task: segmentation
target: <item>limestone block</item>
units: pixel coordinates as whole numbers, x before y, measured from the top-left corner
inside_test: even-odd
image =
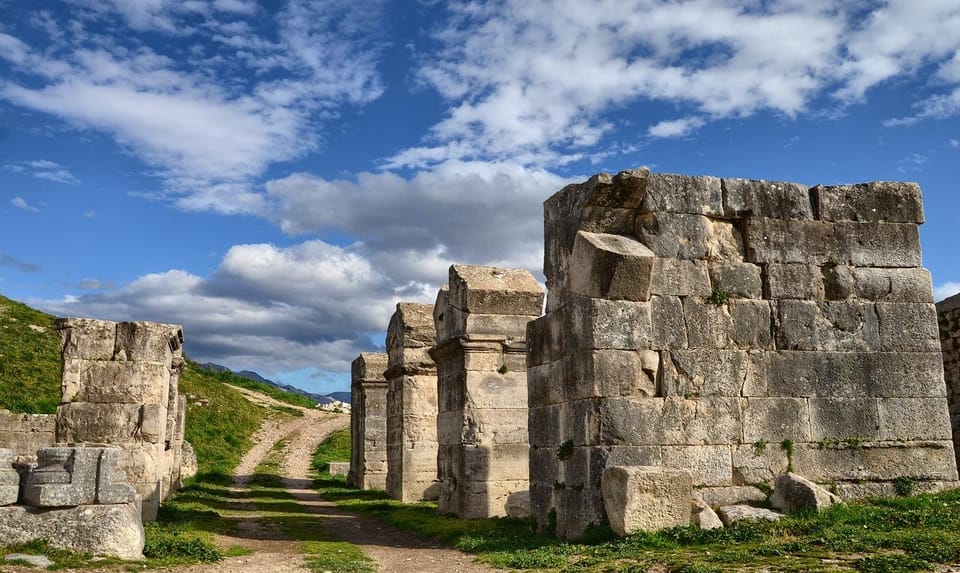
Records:
[[[810,441],[835,440],[861,441],[867,439],[874,439],[878,437],[881,424],[879,417],[877,400],[870,398],[809,398],[810,414]]]
[[[793,300],[781,300],[778,305],[777,348],[788,350],[859,351],[875,351],[881,348],[880,325],[873,304],[853,302],[820,302]]]
[[[569,265],[569,288],[572,293],[590,297],[617,300],[646,301],[650,299],[651,281],[655,256],[651,250],[631,237],[621,235],[599,234],[581,231],[577,233]]]
[[[746,261],[757,263],[848,264],[869,267],[919,267],[921,261],[918,229],[916,224],[836,222],[771,219],[753,217],[746,219],[744,226],[744,242],[747,246]]]
[[[719,261],[709,263],[709,275],[711,287],[707,289],[705,293],[688,293],[709,296],[714,289],[725,293],[732,298],[743,298],[758,299],[762,298],[761,267],[750,263]]]
[[[427,349],[435,345],[436,333],[433,317],[433,305],[415,303],[399,302],[395,312],[392,316],[388,329],[386,344],[388,352],[388,366],[405,363],[410,361],[406,355],[409,350],[418,348]],[[428,355],[425,355],[428,362],[432,362]]]
[[[703,348],[724,349],[730,346],[730,338],[733,327],[733,320],[728,305],[717,305],[690,297],[683,299],[683,315],[691,319],[686,320],[687,340],[690,348]]]
[[[559,538],[574,539],[581,537],[591,525],[599,525],[605,522],[604,503],[602,494],[599,489],[590,489],[578,490],[570,488],[565,488],[554,491],[554,499],[556,511],[556,533]]]
[[[660,385],[664,396],[684,396],[693,397],[750,395],[746,389],[755,388],[762,382],[762,363],[759,353],[738,350],[700,349],[661,351],[662,359]]]
[[[58,318],[54,324],[61,336],[61,355],[63,359],[112,360],[114,356],[116,337],[117,323],[110,321],[76,318]]]
[[[853,298],[871,301],[890,302],[933,303],[932,280],[928,270],[921,268],[867,268],[836,265],[824,268],[823,274],[827,298],[833,300]]]
[[[528,367],[552,362],[561,358],[566,349],[565,334],[565,311],[558,310],[533,320],[527,323],[525,340],[527,347],[526,361]]]
[[[528,270],[464,265],[452,265],[449,270],[449,304],[465,312],[481,314],[540,316],[542,308],[544,295],[543,290]]]
[[[530,366],[527,371],[527,399],[529,405],[540,405],[555,404],[561,401],[564,395],[565,373],[564,369],[566,361],[562,360],[545,364]]]
[[[56,434],[58,442],[69,443],[125,443],[135,441],[139,431],[141,419],[141,406],[137,404],[98,404],[82,402],[60,404],[56,420]]]
[[[603,462],[603,468],[608,465],[625,466],[663,466],[662,448],[656,446],[604,446],[604,449],[595,449],[594,452],[599,457],[601,453],[605,454],[605,458]]]
[[[824,299],[825,293],[824,278],[820,266],[796,263],[783,264],[771,263],[764,265],[764,277],[767,291],[766,297],[772,299],[801,299],[815,301]]]
[[[119,504],[137,502],[135,489],[127,481],[127,475],[120,465],[121,461],[121,451],[117,448],[101,448],[98,463],[96,490],[96,502],[102,504]]]
[[[565,309],[567,316],[566,342],[568,351],[600,349],[630,349],[649,348],[653,346],[655,337],[650,315],[653,302],[614,301],[571,296]]]
[[[466,335],[494,335],[511,338],[521,339],[525,337],[527,323],[535,317],[531,315],[512,315],[468,313],[451,306],[447,306],[445,311],[438,315],[437,328],[437,340],[441,342],[454,338]]]
[[[143,403],[160,404],[167,401],[170,385],[170,371],[164,364],[153,363],[110,361],[84,361],[80,367],[79,387],[70,401],[101,403],[113,403],[138,404]]]
[[[529,446],[524,442],[514,444],[466,445],[452,446],[457,449],[456,461],[459,467],[453,468],[456,474],[469,481],[526,481],[529,476]]]
[[[813,215],[808,188],[804,185],[795,183],[729,178],[725,178],[721,180],[723,192],[723,203],[725,215],[731,217],[751,216],[784,219],[812,219]]]
[[[691,474],[694,486],[727,486],[732,484],[732,468],[731,447],[727,445],[717,445],[705,446],[698,445],[694,446],[661,446],[661,454],[664,467],[683,469]]]
[[[197,474],[198,468],[197,458],[191,443],[185,440],[182,445],[181,465],[180,474],[182,481],[193,477]]]
[[[351,364],[351,371],[353,379],[365,381],[385,381],[384,374],[387,368],[387,362],[388,358],[385,353],[375,353],[363,352]]]
[[[921,352],[928,351],[935,352],[941,349],[936,307],[932,304],[894,303],[881,302],[876,304],[876,313],[879,318],[881,346],[883,351],[904,351],[909,352],[916,351]]]
[[[811,188],[811,196],[816,206],[819,219],[826,221],[861,221],[923,224],[924,220],[921,191],[917,183],[897,182],[871,182],[852,185],[825,186],[819,185]]]
[[[529,479],[531,483],[546,483],[552,486],[554,482],[560,479],[560,460],[558,459],[556,446],[542,447],[531,446],[529,453]]]
[[[739,299],[741,300],[732,300],[727,304],[732,320],[732,331],[729,336],[733,344],[739,348],[752,349],[774,349],[774,340],[771,325],[771,303],[767,301]]]
[[[506,515],[511,518],[518,519],[525,519],[531,516],[531,499],[529,490],[514,491],[508,495],[505,506]]]
[[[818,512],[840,501],[838,497],[812,482],[799,475],[789,472],[779,477],[776,482],[775,488],[770,497],[770,503],[772,507],[789,512],[793,512],[806,509],[810,509]]]
[[[658,257],[682,259],[712,259],[739,260],[743,258],[744,248],[743,238],[738,228],[730,222],[697,215],[673,213],[659,211],[646,213],[637,216],[633,234]]]
[[[598,402],[592,409],[587,399],[574,403],[584,414],[575,417],[568,427],[582,429],[584,442],[577,442],[577,434],[573,435],[575,443],[600,443],[614,445],[715,445],[738,443],[741,435],[742,419],[740,400],[736,398],[706,397],[693,400],[678,398],[609,398]]]
[[[743,400],[743,441],[747,443],[753,443],[763,440],[777,445],[785,439],[790,439],[796,441],[808,441],[810,437],[810,413],[807,400],[800,398],[768,398],[756,397]]]
[[[564,373],[566,385],[564,389],[564,397],[569,400],[584,398],[611,396],[653,397],[657,395],[657,383],[660,359],[659,352],[648,350],[596,350],[578,352],[568,357],[565,361]]]
[[[745,505],[727,505],[719,508],[718,513],[725,526],[730,527],[739,522],[744,521],[766,521],[775,522],[782,518],[782,514],[767,509]]]
[[[957,471],[952,441],[926,441],[922,442],[871,442],[827,448],[822,448],[815,444],[799,444],[794,448],[793,471],[817,483],[860,480],[874,481],[891,480],[903,476],[929,480],[955,480]]]
[[[83,448],[55,447],[38,450],[38,466],[26,476],[26,481],[22,490],[23,504],[39,507],[65,507],[92,504],[96,502],[97,486],[97,471],[101,452],[101,448]]]
[[[350,462],[328,462],[328,473],[332,476],[346,476],[349,470]]]
[[[164,443],[167,417],[167,410],[164,405],[147,403],[141,406],[140,417],[138,424],[140,437],[146,442],[158,444]]]
[[[711,290],[711,286],[707,263],[701,260],[689,260],[658,257],[654,260],[651,283],[651,293],[655,295],[690,296],[709,297]]]
[[[506,507],[509,499],[512,494],[519,491],[525,491],[529,483],[525,480],[513,481],[505,480],[495,481],[467,481],[459,484],[460,492],[460,502],[457,514],[464,519],[470,519],[496,517],[507,516]]]
[[[716,508],[731,505],[746,503],[752,504],[766,501],[767,495],[757,487],[751,486],[726,486],[724,487],[706,487],[697,489],[694,494],[695,498],[701,499],[711,507]]]
[[[174,356],[180,356],[183,337],[182,331],[179,325],[144,322],[121,322],[117,323],[115,355],[126,360],[141,362],[155,362],[170,365]]]
[[[713,509],[703,501],[694,499],[691,505],[691,523],[697,526],[701,529],[715,529],[724,528],[723,523]]]
[[[784,351],[764,353],[767,391],[771,396],[798,397],[896,397],[901,396],[928,397],[945,396],[945,389],[942,376],[942,362],[940,353],[852,352],[823,352]]]
[[[18,544],[40,539],[46,541],[50,546],[74,552],[113,557],[128,560],[143,559],[144,534],[140,510],[136,502],[123,504],[101,505],[86,505],[64,509],[53,509],[37,512],[23,506],[16,506],[0,508],[0,538],[7,544]]]
[[[528,409],[528,432],[529,442],[531,446],[555,447],[565,440],[562,433],[561,424],[561,404],[551,404],[537,407],[533,405]]]
[[[519,444],[528,442],[527,413],[526,408],[517,408],[513,409],[481,409],[445,412],[436,417],[436,432],[444,444],[471,444],[475,445],[508,444]]]
[[[20,477],[18,472],[13,468],[14,454],[14,450],[5,448],[0,448],[0,506],[10,505],[17,502],[19,494]]]
[[[952,438],[946,400],[940,397],[930,398],[883,398],[876,401],[879,411],[879,438],[883,440],[948,440]]]
[[[723,196],[720,178],[706,176],[693,176],[659,173],[648,173],[646,179],[646,192],[643,196],[640,207],[641,212],[691,213],[719,217],[723,216]]]
[[[779,442],[770,441],[762,442],[758,441],[752,443],[733,446],[732,452],[732,470],[734,483],[744,485],[763,483],[772,484],[778,476],[785,472],[789,464],[787,453]]]
[[[654,531],[665,528],[690,524],[690,502],[692,491],[692,482],[690,473],[684,470],[645,466],[610,466],[604,470],[602,478],[602,492],[604,505],[610,526],[618,536],[623,536],[640,531]]]

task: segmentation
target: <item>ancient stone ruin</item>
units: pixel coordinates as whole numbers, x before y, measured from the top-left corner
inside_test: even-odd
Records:
[[[387,384],[384,374],[387,368],[388,356],[383,353],[362,353],[352,362],[351,375],[351,458],[347,484],[360,489],[385,489],[387,472]]]
[[[185,400],[177,394],[178,380],[182,366],[182,332],[180,326],[143,322],[122,322],[69,318],[56,321],[62,340],[62,399],[56,415],[56,440],[58,444],[79,445],[113,445],[121,448],[121,466],[142,498],[144,520],[153,520],[162,499],[179,486],[185,410]]]
[[[936,306],[938,314],[941,345],[943,358],[951,424],[954,438],[955,454],[960,465],[960,293],[939,302]]]
[[[37,450],[37,464],[24,473],[24,479],[13,467],[14,451],[0,448],[0,537],[4,544],[17,544],[42,539],[52,546],[77,552],[118,557],[124,559],[141,559],[144,546],[144,532],[142,524],[140,498],[120,465],[121,449],[110,447],[50,447]]]
[[[439,493],[437,478],[437,377],[436,366],[429,354],[429,349],[435,344],[436,336],[431,305],[400,302],[390,321],[386,341],[388,365],[385,375],[388,384],[387,407],[387,467],[386,490],[391,497],[406,502],[428,499],[436,500]]]
[[[528,458],[526,346],[525,341],[526,323],[540,315],[543,304],[543,290],[527,270],[459,265],[453,265],[449,271],[449,287],[440,290],[433,312],[437,335],[436,346],[431,352],[438,368],[438,462],[441,485],[438,510],[465,518],[500,516],[507,514],[507,500],[511,494],[526,494],[528,487]]]
[[[601,486],[606,467],[648,466],[689,470],[695,495],[708,507],[767,498],[763,491],[789,470],[844,497],[893,494],[895,479],[909,477],[921,491],[955,485],[957,477],[930,277],[921,266],[918,226],[923,220],[920,189],[912,183],[878,183],[808,188],[799,184],[660,174],[643,169],[593,177],[585,183],[567,186],[545,202],[545,271],[548,289],[547,314],[527,326],[531,503],[539,528],[554,528],[559,536],[574,537],[607,520]],[[654,476],[624,473],[611,482],[663,483]]]

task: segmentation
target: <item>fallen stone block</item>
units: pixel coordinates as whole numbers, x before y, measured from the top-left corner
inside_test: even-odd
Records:
[[[811,509],[818,512],[840,501],[838,497],[813,482],[793,473],[786,473],[777,479],[774,490],[770,497],[770,504],[775,508],[790,512],[806,509]]]
[[[349,462],[328,462],[328,473],[333,476],[347,476],[350,468]]]
[[[610,466],[603,471],[601,488],[604,506],[611,527],[617,535],[624,536],[639,531],[655,531],[660,529],[688,524],[692,491],[692,478],[690,473],[684,470],[647,466]]]
[[[701,529],[718,529],[724,527],[723,523],[715,511],[705,502],[701,500],[694,499],[691,504],[691,523],[698,526]]]
[[[615,300],[648,301],[650,296],[651,280],[655,256],[651,250],[633,238],[620,235],[600,234],[581,231],[577,233],[569,265],[569,287],[571,292],[585,296]]]
[[[775,522],[780,520],[784,515],[764,508],[760,508],[746,505],[731,505],[720,507],[718,511],[719,516],[725,525],[729,527],[741,521],[766,521]]]
[[[84,505],[62,509],[39,510],[23,506],[0,507],[0,540],[9,545],[25,543],[38,539],[46,541],[50,546],[75,552],[114,557],[127,560],[143,559],[144,535],[139,504],[132,502],[124,504],[100,505]]]
[[[514,492],[508,495],[505,506],[505,510],[508,517],[519,519],[525,519],[531,515],[531,498],[529,490]]]
[[[5,448],[0,448],[0,506],[10,505],[16,503],[18,499],[20,479],[19,473],[13,467],[15,451]]]

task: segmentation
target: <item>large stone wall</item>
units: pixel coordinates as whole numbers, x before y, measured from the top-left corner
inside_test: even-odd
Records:
[[[19,464],[29,463],[35,461],[37,449],[52,446],[55,442],[55,416],[51,414],[28,414],[14,413],[4,410],[0,410],[0,449],[8,449],[14,451],[14,461]]]
[[[545,202],[545,271],[548,288],[548,314],[528,325],[531,505],[540,528],[555,526],[559,536],[577,537],[591,524],[606,521],[599,483],[605,467],[615,465],[662,466],[689,469],[700,496],[713,505],[766,498],[757,484],[768,484],[789,469],[846,496],[893,493],[892,480],[908,476],[926,490],[957,480],[930,277],[921,266],[918,226],[923,220],[920,189],[912,183],[876,183],[830,187],[651,173],[645,169],[594,177],[585,183],[566,187]]]
[[[153,521],[160,503],[179,482],[180,458],[182,451],[185,403],[177,391],[179,373],[182,368],[182,332],[180,326],[142,322],[115,322],[99,320],[69,318],[56,321],[62,340],[62,399],[56,415],[56,443],[73,445],[104,444],[119,446],[121,450],[120,465],[143,500],[142,518]]]
[[[383,353],[362,353],[352,362],[351,375],[351,457],[348,478],[349,485],[362,489],[385,489],[387,472],[387,384],[384,374],[387,368],[388,356]]]
[[[948,399],[950,416],[954,439],[955,454],[960,465],[960,293],[940,302],[936,306],[938,313],[940,337],[942,350]]]
[[[526,323],[540,315],[543,304],[543,291],[531,274],[525,270],[459,265],[453,265],[449,271],[449,288],[440,290],[434,309],[434,321],[437,332],[437,345],[432,351],[438,370],[438,458],[441,486],[438,510],[465,518],[505,516],[509,494],[528,490],[528,453],[526,357]]]
[[[429,349],[435,344],[436,334],[432,315],[433,305],[410,303],[398,303],[397,308],[389,323],[386,342],[388,357],[388,368],[385,374],[388,385],[387,410],[387,455],[388,463],[386,489],[391,497],[406,502],[428,499],[437,499],[439,488],[437,477],[437,379],[436,366],[429,354]]]

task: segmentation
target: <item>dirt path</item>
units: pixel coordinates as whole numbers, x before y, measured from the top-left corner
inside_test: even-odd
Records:
[[[365,554],[376,562],[379,571],[386,573],[461,573],[488,572],[497,570],[473,562],[473,556],[423,541],[410,534],[373,519],[339,510],[333,503],[321,500],[311,486],[310,468],[313,453],[317,445],[333,432],[349,426],[349,415],[337,415],[303,408],[304,416],[283,421],[267,420],[254,437],[255,445],[243,458],[235,473],[235,491],[244,491],[251,475],[277,442],[285,439],[288,443],[282,471],[286,488],[307,511],[318,516],[318,524],[323,524],[331,534],[360,547]],[[200,573],[227,572],[264,573],[309,571],[303,566],[304,558],[299,551],[300,541],[279,538],[275,533],[261,529],[256,517],[252,516],[241,524],[242,539],[223,536],[218,539],[222,546],[241,545],[255,551],[252,555],[227,559],[217,564],[177,568],[178,572]],[[239,389],[252,402],[268,406],[290,406],[267,396],[249,390]]]

